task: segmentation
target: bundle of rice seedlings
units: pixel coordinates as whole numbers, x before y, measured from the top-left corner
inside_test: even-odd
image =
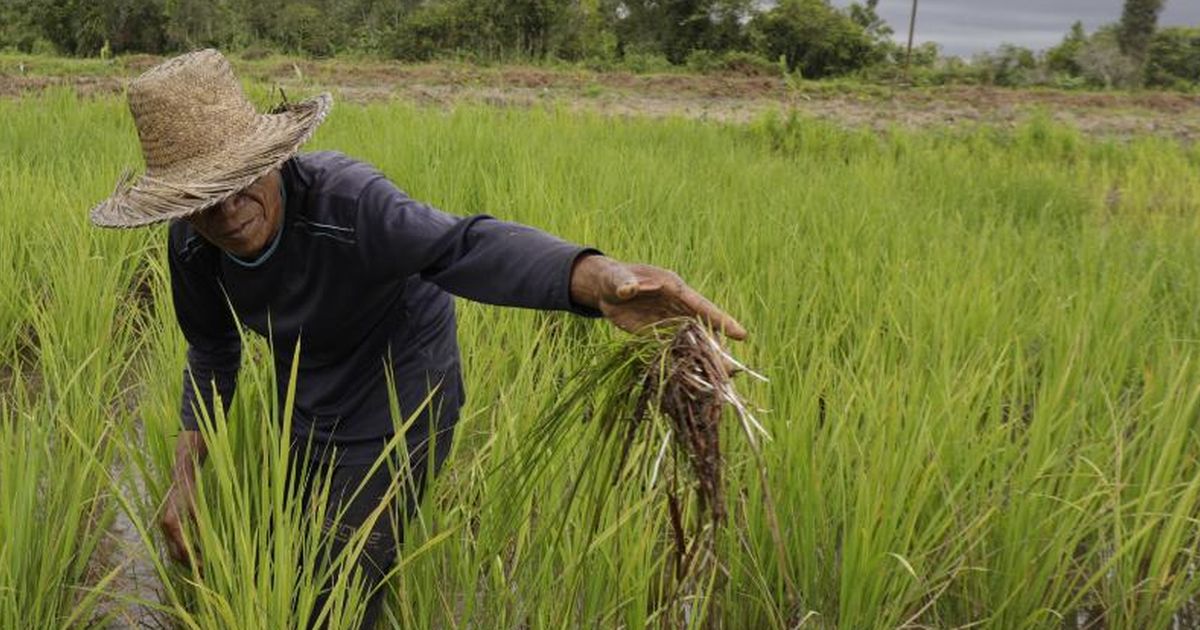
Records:
[[[725,405],[733,409],[751,446],[757,450],[756,436],[769,437],[750,412],[733,385],[731,376],[738,369],[765,381],[766,379],[741,365],[722,347],[704,325],[694,320],[682,320],[669,327],[655,329],[648,340],[651,359],[642,367],[643,374],[637,389],[638,401],[623,444],[623,452],[627,452],[637,434],[636,428],[643,422],[664,422],[665,430],[651,478],[657,480],[669,449],[674,458],[687,462],[685,479],[675,473],[665,490],[675,546],[676,578],[684,579],[706,524],[711,534],[724,521],[726,514],[722,472],[725,464],[720,448],[720,427]],[[681,481],[693,491],[700,512],[691,532],[686,532],[678,486]]]
[[[565,379],[560,394],[541,417],[515,461],[521,488],[533,488],[540,477],[562,475],[570,453],[587,452],[584,463],[576,470],[559,515],[565,525],[574,505],[590,510],[590,530],[595,535],[612,497],[637,498],[666,501],[672,564],[677,596],[692,589],[720,560],[714,556],[716,532],[726,519],[725,481],[728,464],[722,453],[721,429],[727,406],[759,462],[759,441],[770,438],[733,385],[733,374],[740,372],[765,381],[730,355],[704,323],[693,319],[677,319],[659,325],[639,335],[628,336],[597,353],[597,359]],[[511,496],[502,503],[517,506],[521,497]],[[567,528],[548,528],[560,535]]]

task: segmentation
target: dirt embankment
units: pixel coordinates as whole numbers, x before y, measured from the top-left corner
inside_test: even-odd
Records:
[[[604,73],[581,70],[539,68],[520,66],[481,67],[458,64],[407,64],[373,61],[266,60],[234,62],[242,76],[277,85],[294,94],[331,88],[341,99],[358,102],[395,99],[446,108],[462,103],[483,103],[501,106],[525,107],[550,104],[611,115],[674,116],[731,122],[746,122],[770,110],[792,110],[849,126],[879,128],[891,126],[924,127],[981,123],[1009,125],[1040,112],[1092,135],[1125,137],[1146,134],[1162,135],[1188,141],[1200,140],[1200,95],[1152,92],[1134,93],[1067,92],[1052,90],[1017,90],[970,86],[915,88],[834,84],[811,82],[793,85],[778,77],[761,76]],[[128,79],[160,60],[150,56],[125,57],[107,74],[37,75],[37,69],[0,68],[0,97],[10,97],[55,86],[70,86],[83,95],[119,93]]]

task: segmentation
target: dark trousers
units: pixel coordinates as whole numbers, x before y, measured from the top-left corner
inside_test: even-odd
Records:
[[[308,483],[301,493],[307,508],[313,480],[331,477],[323,528],[329,539],[327,559],[339,557],[348,542],[386,498],[393,484],[397,487],[387,506],[373,524],[362,553],[355,560],[362,573],[364,590],[371,593],[360,629],[368,630],[377,626],[386,592],[381,582],[396,561],[398,545],[403,541],[405,523],[415,514],[428,482],[427,476],[439,470],[449,451],[452,439],[453,423],[441,429],[433,441],[424,439],[408,446],[407,463],[400,456],[371,472],[372,463],[348,464],[321,462],[308,464]],[[316,611],[322,610],[328,594],[323,592],[318,597]],[[432,449],[434,456],[431,463],[428,456]]]

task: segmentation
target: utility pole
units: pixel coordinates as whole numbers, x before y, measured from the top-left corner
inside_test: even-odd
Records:
[[[918,0],[913,0],[908,34],[907,47],[904,68],[904,79],[907,84],[909,81],[909,73],[915,28],[915,22],[917,14],[918,4]]]

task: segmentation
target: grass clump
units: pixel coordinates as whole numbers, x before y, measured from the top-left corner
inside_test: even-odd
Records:
[[[614,526],[603,517],[605,507],[615,499],[641,506],[656,501],[666,506],[666,518],[659,521],[659,537],[672,556],[665,574],[675,578],[666,603],[687,596],[701,596],[722,564],[717,554],[717,533],[727,519],[725,479],[728,464],[722,454],[721,437],[726,406],[732,409],[742,433],[757,457],[758,443],[769,437],[733,385],[733,375],[739,369],[765,381],[735,360],[701,321],[685,318],[668,321],[595,350],[595,359],[566,379],[559,394],[533,427],[525,447],[514,459],[512,478],[530,480],[567,474],[573,477],[556,518],[562,521],[552,532],[568,527],[573,508],[585,513],[592,537],[603,537],[602,528]],[[560,453],[586,447],[590,461],[569,474],[562,470]],[[521,500],[510,496],[503,504],[520,504]],[[528,483],[516,487],[522,492],[533,485]],[[616,522],[630,517],[626,512]],[[547,540],[550,549],[559,546]]]

